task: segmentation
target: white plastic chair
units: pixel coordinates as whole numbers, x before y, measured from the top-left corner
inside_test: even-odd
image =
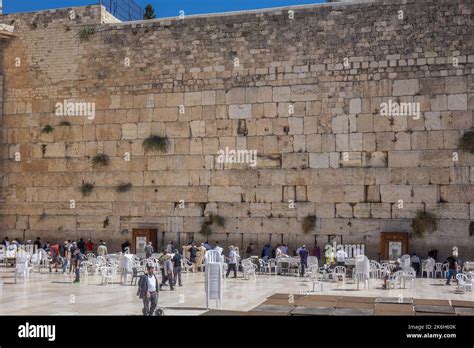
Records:
[[[252,276],[253,276],[256,281],[256,270],[257,268],[255,264],[249,259],[245,259],[241,262],[243,273],[244,279],[249,279],[251,275]]]
[[[459,273],[456,276],[456,277],[458,284],[458,289],[462,290],[463,292],[468,291],[472,291],[472,277],[470,280],[465,274]]]
[[[103,266],[105,267],[103,267],[100,268],[100,272],[102,277],[102,281],[101,284],[103,284],[107,285],[109,282],[110,281],[113,285],[113,272],[112,268]]]
[[[381,277],[381,267],[380,263],[377,262],[371,259],[369,267],[369,272],[370,278],[377,279]]]
[[[411,288],[415,289],[416,279],[416,272],[414,268],[413,267],[409,267],[403,271],[403,283],[405,288],[405,286],[407,281],[411,284]]]
[[[398,271],[388,277],[386,281],[387,285],[387,289],[390,289],[392,286],[395,290],[397,288],[395,287],[401,288],[402,283],[403,271]]]
[[[278,269],[278,265],[276,260],[274,259],[269,259],[268,262],[270,271],[269,274],[275,273],[273,274],[277,275]],[[273,268],[273,272],[272,270]]]
[[[443,263],[437,262],[439,263],[435,263],[434,274],[434,278],[436,278],[438,273],[440,276],[440,278],[443,278]]]
[[[346,273],[346,267],[342,266],[336,266],[334,269],[333,273],[332,271],[332,276],[334,280],[339,281],[339,278],[342,278],[342,282],[345,283]]]
[[[421,274],[422,278],[425,272],[427,277],[428,278],[432,278],[434,277],[434,273],[435,263],[436,262],[428,260],[424,260],[422,261],[421,270]]]

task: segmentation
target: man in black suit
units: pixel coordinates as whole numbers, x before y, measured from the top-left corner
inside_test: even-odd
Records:
[[[147,273],[142,276],[139,281],[138,286],[137,296],[143,300],[144,307],[142,313],[146,316],[152,316],[157,306],[158,300],[159,283],[157,278],[154,272],[154,267],[148,264],[147,269]]]

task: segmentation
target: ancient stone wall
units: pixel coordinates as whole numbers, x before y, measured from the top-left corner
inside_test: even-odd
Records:
[[[131,236],[131,228],[154,227],[165,232],[165,240],[205,239],[198,233],[205,215],[212,211],[227,218],[225,228],[215,228],[211,239],[242,245],[251,240],[260,248],[266,241],[313,244],[316,235],[319,244],[327,243],[328,235],[341,235],[343,243],[364,243],[368,254],[375,257],[380,249],[380,231],[411,232],[410,224],[418,211],[430,212],[437,217],[436,230],[422,238],[412,238],[410,249],[424,255],[429,248],[437,248],[445,256],[453,245],[459,246],[461,256],[474,253],[474,237],[469,235],[469,223],[474,217],[474,156],[458,150],[459,138],[473,126],[473,0],[415,0],[349,4],[337,3],[225,15],[189,17],[142,22],[101,24],[106,17],[98,6],[74,9],[78,14],[73,20],[69,16],[70,9],[3,16],[0,22],[14,25],[17,37],[4,42],[2,49],[2,72],[5,78],[2,147],[2,195],[0,227],[2,235],[59,240],[82,237],[107,240],[115,246]],[[226,148],[258,151],[258,165],[217,163],[217,152]],[[55,116],[56,104],[66,101],[95,103],[95,117]],[[382,116],[383,103],[413,103],[421,108],[419,116]],[[144,151],[143,141],[151,135],[167,136],[170,144],[166,153]],[[317,215],[316,229],[309,236],[301,231],[303,217]],[[110,165],[94,168],[91,158],[102,153],[110,157]],[[83,197],[80,190],[83,181],[95,184],[91,196]],[[117,193],[118,184],[132,183],[129,192]],[[44,132],[47,125],[53,126],[53,132]]]

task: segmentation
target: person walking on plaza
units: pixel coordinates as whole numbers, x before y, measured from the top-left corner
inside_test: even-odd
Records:
[[[345,260],[348,256],[344,249],[340,248],[341,249],[337,250],[336,255],[337,266],[345,266]]]
[[[173,253],[174,247],[173,242],[171,241],[169,241],[167,245],[167,251],[169,254]]]
[[[253,254],[254,250],[254,244],[251,242],[250,242],[246,249],[246,258],[250,258]]]
[[[237,262],[238,262],[237,258],[237,254],[234,248],[235,247],[231,245],[229,248],[229,253],[227,258],[229,262],[226,276],[227,279],[231,271],[235,272],[234,273],[234,278],[237,278]]]
[[[74,268],[75,275],[75,279],[73,283],[79,283],[80,281],[80,273],[81,255],[80,251],[77,247],[74,251],[74,253],[71,260],[73,264]]]
[[[74,269],[74,261],[73,259],[75,255],[76,250],[78,250],[76,242],[75,241],[71,243],[69,243],[68,254],[69,269],[68,273],[70,274]]]
[[[147,259],[150,258],[154,251],[152,244],[152,243],[150,240],[147,245],[144,247],[145,255]]]
[[[56,273],[58,272],[59,254],[59,244],[56,243],[56,244],[51,245],[50,248],[51,263],[49,267],[49,271],[52,272],[51,264],[54,264]]]
[[[164,273],[164,277],[161,284],[160,285],[160,291],[162,287],[168,280],[171,292],[172,291],[174,290],[173,269],[173,264],[171,260],[171,255],[167,254],[164,259],[163,267]]]
[[[308,252],[305,245],[303,245],[299,251],[300,260],[301,264],[301,271],[300,275],[303,277],[305,273],[305,271],[307,267],[307,261],[309,253]]]
[[[7,235],[3,240],[1,244],[5,246],[5,248],[9,248],[8,247],[10,244],[9,238]]]
[[[80,238],[79,242],[77,243],[77,247],[82,254],[85,254],[86,252],[86,246],[84,241],[83,238]]]
[[[60,247],[59,253],[62,260],[62,267],[63,273],[66,273],[68,261],[68,241],[64,241],[64,242]]]
[[[178,283],[181,288],[182,284],[181,273],[182,267],[181,265],[182,257],[180,254],[178,249],[174,249],[174,255],[172,259],[173,264],[174,280],[174,286],[176,286],[176,282],[178,282]]]
[[[221,248],[219,244],[216,240],[215,245],[215,246],[213,250],[217,251],[220,254],[218,255],[222,255],[223,250],[222,246]]]
[[[414,267],[415,273],[416,274],[418,274],[420,269],[420,262],[421,264],[420,258],[415,254],[417,253],[413,253],[412,257],[411,255],[411,261],[410,259],[413,269]]]
[[[450,285],[451,278],[453,278],[458,282],[456,278],[458,261],[455,255],[452,255],[447,258],[448,265],[447,280],[446,285]]]
[[[143,308],[142,312],[144,316],[152,316],[156,308],[158,303],[158,299],[159,283],[157,278],[154,272],[154,267],[151,265],[147,265],[147,273],[140,277],[138,284],[137,296],[143,300]]]
[[[131,244],[128,240],[126,241],[125,242],[121,244],[121,247],[122,253],[129,253]]]
[[[91,239],[88,239],[88,240],[86,244],[86,249],[87,253],[93,253],[93,250],[94,244]]]
[[[97,255],[100,256],[104,256],[108,254],[108,249],[107,251],[106,243],[101,240],[97,249]]]

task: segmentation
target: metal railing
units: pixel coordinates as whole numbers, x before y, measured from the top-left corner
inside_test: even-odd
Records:
[[[100,4],[104,6],[111,14],[117,18],[122,21],[126,21],[143,20],[143,10],[135,1],[131,0],[100,0]]]

